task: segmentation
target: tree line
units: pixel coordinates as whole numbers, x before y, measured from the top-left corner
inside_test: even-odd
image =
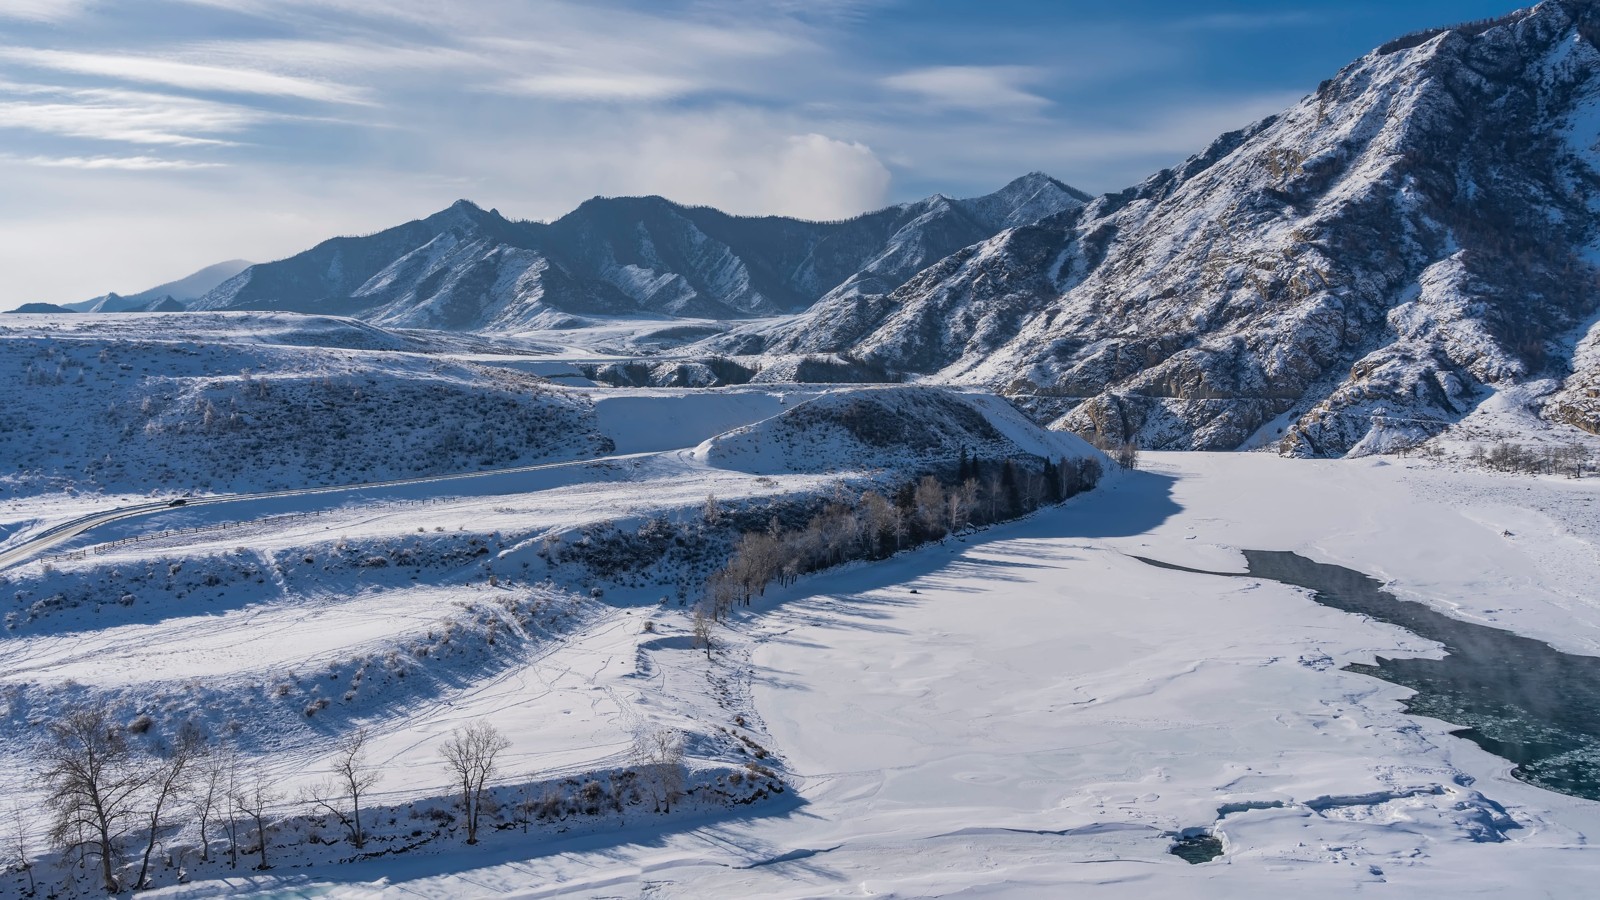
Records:
[[[284,809],[302,809],[310,829],[306,840],[320,842],[314,828],[335,824],[341,840],[362,851],[372,837],[371,793],[384,775],[368,758],[369,732],[360,729],[339,740],[323,779],[290,798],[270,772],[245,760],[230,743],[210,741],[190,724],[166,741],[135,742],[130,736],[148,733],[150,722],[143,716],[126,725],[115,721],[106,705],[86,704],[73,709],[52,724],[35,757],[46,796],[47,836],[64,880],[47,891],[50,897],[77,895],[79,876],[90,878],[89,893],[155,888],[152,861],[174,863],[164,844],[189,831],[189,843],[176,853],[178,866],[190,851],[201,864],[217,860],[235,870],[243,863],[257,870],[270,869],[269,845],[294,815]],[[477,844],[482,823],[502,810],[492,786],[510,741],[487,721],[479,720],[453,730],[439,746],[439,757],[452,782],[454,814],[432,809],[433,818],[453,826],[468,844]],[[683,795],[687,779],[681,735],[673,729],[645,730],[636,736],[631,767],[611,777],[606,795],[619,813],[625,803],[652,801],[657,812],[666,812]],[[550,784],[537,799],[527,789],[514,811],[529,818],[565,817],[568,812],[599,812],[586,795],[601,790],[592,778],[569,796]],[[38,893],[28,829],[20,810],[14,810],[14,833],[6,848],[8,870],[26,872],[29,897]]]
[[[955,470],[944,477],[929,473],[887,492],[868,490],[854,498],[838,495],[800,527],[786,528],[775,516],[765,529],[745,532],[736,541],[726,564],[709,578],[703,607],[696,610],[696,640],[709,649],[709,623],[722,620],[735,605],[747,605],[775,581],[786,585],[804,575],[857,559],[880,560],[905,549],[972,528],[1017,518],[1043,506],[1057,504],[1094,487],[1103,473],[1098,459],[979,461],[963,452]],[[708,501],[706,516],[716,515],[714,497]]]
[[[1572,478],[1581,478],[1596,471],[1595,461],[1589,450],[1580,444],[1526,446],[1505,442],[1500,442],[1486,449],[1482,444],[1475,444],[1469,454],[1469,461],[1497,471],[1530,474],[1562,475]]]

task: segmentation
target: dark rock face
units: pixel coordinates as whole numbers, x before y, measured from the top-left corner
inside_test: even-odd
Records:
[[[1470,410],[1490,387],[1581,370],[1547,408],[1554,416],[1600,428],[1600,338],[1573,337],[1600,305],[1592,250],[1600,235],[1600,6],[1586,2],[1549,2],[1498,20],[1398,40],[1352,64],[1287,112],[1217,140],[1207,151],[1135,188],[1012,230],[945,258],[886,295],[829,297],[768,344],[855,355],[897,369],[1001,388],[1061,427],[1158,448],[1229,449],[1269,437],[1297,456],[1376,451],[1434,434]]]
[[[196,301],[194,309],[275,310],[352,315],[383,325],[464,330],[567,326],[583,315],[647,315],[737,320],[800,311],[827,293],[888,292],[939,258],[1018,223],[1082,205],[1088,197],[1039,173],[1021,178],[992,195],[968,200],[935,197],[828,224],[775,217],[741,218],[703,207],[685,207],[657,197],[593,199],[554,223],[515,222],[463,200],[430,217],[365,237],[332,239],[290,259],[251,267]]]

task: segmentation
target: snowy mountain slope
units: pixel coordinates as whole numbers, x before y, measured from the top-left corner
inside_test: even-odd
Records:
[[[109,294],[66,305],[80,312],[175,312],[182,308],[182,304],[194,301],[251,266],[249,259],[227,259],[192,274],[128,295]],[[164,300],[179,305],[175,309],[156,309]]]
[[[885,298],[831,297],[775,335],[772,344],[853,353],[895,368],[1006,389],[1064,427],[1158,447],[1232,449],[1285,413],[1284,451],[1297,454],[1341,454],[1426,438],[1466,412],[1488,387],[1542,374],[1564,375],[1572,360],[1561,339],[1600,305],[1590,248],[1599,236],[1600,50],[1600,11],[1593,3],[1551,1],[1497,21],[1395,41],[1355,62],[1287,112],[1220,139],[1202,154],[1127,191],[998,235],[943,260]]]
[[[66,305],[71,309],[82,312],[175,311],[183,308],[181,304],[197,299],[251,265],[250,261],[235,259],[211,265],[189,275],[134,294],[122,295],[113,292],[89,300]],[[170,299],[177,308],[155,309],[157,305]]]
[[[553,223],[515,222],[464,201],[429,217],[365,237],[333,239],[290,259],[250,267],[192,304],[196,310],[264,309],[353,315],[386,325],[426,328],[500,330],[564,325],[583,315],[637,315],[739,319],[803,310],[829,291],[891,290],[930,262],[1013,224],[1081,205],[1087,197],[1046,176],[1033,173],[988,196],[960,201],[939,196],[827,224],[774,217],[741,218],[703,207],[685,207],[657,197],[595,198]]]

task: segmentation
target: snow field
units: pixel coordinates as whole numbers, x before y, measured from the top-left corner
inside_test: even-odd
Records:
[[[294,798],[322,779],[333,740],[359,727],[370,734],[369,758],[386,776],[371,801],[395,809],[449,795],[436,751],[458,725],[489,720],[514,739],[501,780],[509,786],[630,768],[636,735],[667,727],[684,735],[701,794],[691,808],[765,797],[770,789],[763,770],[740,781],[738,764],[771,756],[742,668],[706,672],[692,643],[684,609],[656,607],[688,583],[691,601],[708,571],[678,571],[657,557],[629,561],[629,536],[648,527],[694,541],[705,499],[715,495],[730,528],[752,527],[791,506],[800,511],[835,493],[903,482],[917,458],[882,458],[847,439],[834,442],[842,471],[804,475],[765,465],[750,473],[709,466],[691,451],[658,449],[530,469],[194,503],[99,525],[0,576],[11,606],[0,651],[0,711],[18,740],[6,749],[4,788],[37,804],[39,787],[27,750],[40,725],[83,703],[106,703],[116,721],[151,721],[158,735],[189,721],[232,740],[249,762],[272,778],[280,814],[295,813]],[[782,390],[595,392],[598,426],[625,450],[679,446],[764,417],[779,423],[824,390]],[[1014,411],[987,449],[1016,456],[1020,440],[1090,452],[1065,439],[1026,435]],[[878,409],[925,402],[929,389],[872,390]],[[294,824],[280,841],[291,865],[332,858],[322,849],[298,856]],[[781,451],[760,429],[742,448],[756,460]],[[970,399],[950,399],[971,417],[1001,417],[1009,407],[983,410]],[[33,499],[31,510],[74,509]],[[719,660],[749,651],[730,643]]]
[[[1449,724],[1400,713],[1403,689],[1339,669],[1376,656],[1435,655],[1438,647],[1392,628],[1317,605],[1299,591],[1268,581],[1189,574],[1145,566],[1129,554],[1222,569],[1241,567],[1236,548],[1287,549],[1392,578],[1389,588],[1527,631],[1568,635],[1600,620],[1594,607],[1554,603],[1590,564],[1574,558],[1544,594],[1524,592],[1542,562],[1502,536],[1488,504],[1545,516],[1593,547],[1595,532],[1582,530],[1589,484],[1356,461],[1310,462],[1255,455],[1146,454],[1148,468],[1030,519],[877,563],[819,575],[776,595],[726,634],[723,667],[749,660],[750,698],[803,801],[799,808],[756,817],[620,833],[615,844],[553,843],[518,859],[458,872],[401,862],[361,882],[329,870],[302,889],[347,897],[575,897],[1050,896],[1092,890],[1096,896],[1315,897],[1398,890],[1409,896],[1585,896],[1593,877],[1587,837],[1600,825],[1600,804],[1542,791],[1509,777],[1510,764],[1449,733]],[[1215,862],[1193,867],[1166,852],[1177,834],[1212,830],[1228,850]]]

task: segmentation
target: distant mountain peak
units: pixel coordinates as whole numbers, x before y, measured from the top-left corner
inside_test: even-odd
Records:
[[[186,276],[139,292],[125,295],[113,292],[88,300],[65,305],[71,310],[83,312],[113,312],[142,311],[151,305],[170,299],[175,303],[185,304],[198,299],[251,266],[251,262],[241,259],[233,259],[210,265]]]
[[[464,198],[425,218],[363,237],[333,239],[289,259],[253,267],[192,304],[195,309],[272,309],[352,315],[382,324],[447,329],[522,328],[549,321],[571,322],[571,315],[641,315],[735,319],[800,311],[834,288],[888,292],[936,259],[1005,228],[1082,204],[1051,178],[1031,178],[1015,188],[963,201],[941,196],[916,204],[900,204],[839,221],[815,222],[777,216],[736,216],[708,207],[683,205],[660,196],[592,198],[551,223],[511,221]]]

